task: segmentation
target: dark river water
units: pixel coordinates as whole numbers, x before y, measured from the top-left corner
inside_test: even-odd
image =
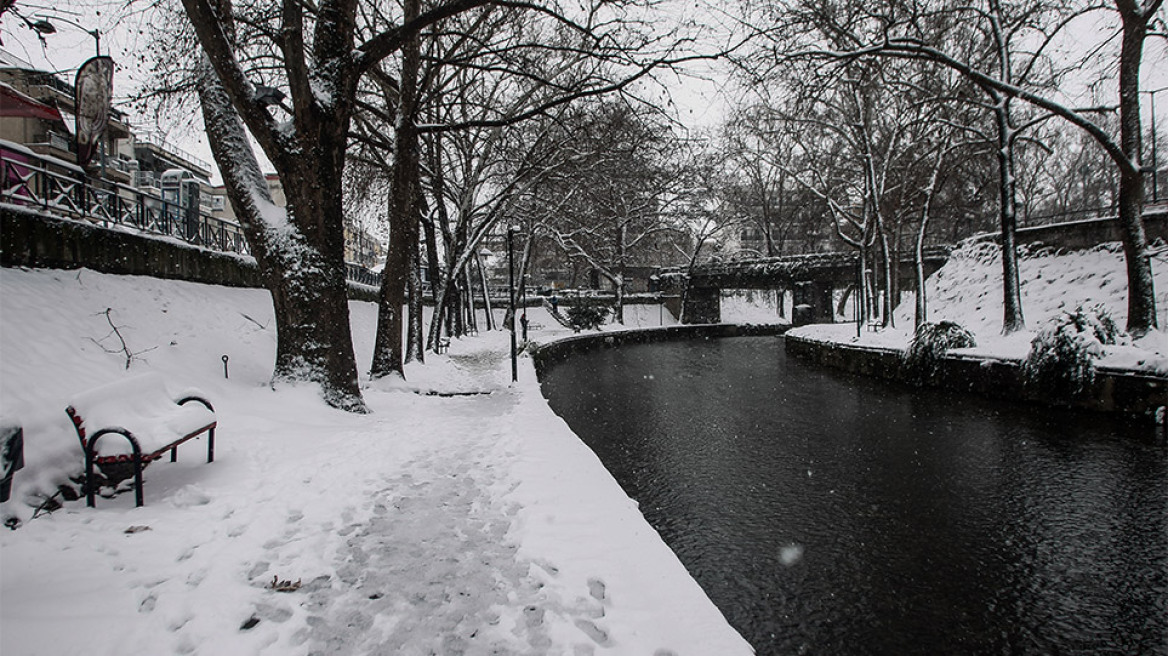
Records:
[[[1168,654],[1168,450],[1152,429],[1091,415],[899,387],[786,359],[781,338],[754,337],[623,346],[578,355],[544,373],[542,388],[551,405],[594,450],[731,623],[763,654]]]

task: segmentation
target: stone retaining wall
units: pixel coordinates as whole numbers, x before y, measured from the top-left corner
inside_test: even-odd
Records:
[[[141,275],[236,287],[262,287],[258,270],[253,258],[207,250],[165,238],[143,236],[126,231],[110,229],[86,222],[58,218],[6,205],[0,205],[0,265],[39,268],[74,269],[83,267],[110,274]]]
[[[780,335],[789,329],[789,325],[711,324],[680,325],[657,328],[611,332],[588,333],[530,347],[537,375],[541,377],[548,367],[562,362],[574,354],[596,349],[618,347],[624,344],[637,344],[667,341],[747,336],[765,336]]]
[[[155,235],[140,235],[129,231],[106,228],[89,222],[64,219],[9,205],[0,204],[0,266],[60,269],[86,268],[105,273],[123,275],[141,275],[232,287],[264,288],[254,258],[210,250]],[[349,282],[349,298],[377,303],[379,293],[377,288]]]
[[[934,387],[972,392],[992,398],[1025,401],[1051,406],[1076,407],[1096,411],[1115,413],[1163,424],[1168,403],[1168,377],[1098,368],[1093,387],[1079,399],[1072,403],[1024,385],[1020,364],[1016,361],[948,356],[942,362]],[[907,377],[900,364],[901,352],[897,350],[822,342],[787,335],[784,347],[788,355],[846,371],[907,384]]]
[[[1019,228],[1016,235],[1017,244],[1038,244],[1066,250],[1083,250],[1092,248],[1103,243],[1122,241],[1123,237],[1118,220],[1112,217],[1048,225]],[[1159,240],[1168,241],[1168,211],[1158,211],[1144,215],[1146,238],[1149,244]]]

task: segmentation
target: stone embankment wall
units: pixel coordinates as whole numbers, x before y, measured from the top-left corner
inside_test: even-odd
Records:
[[[129,275],[142,275],[237,287],[261,287],[260,275],[253,258],[207,250],[166,238],[142,236],[131,232],[106,228],[85,222],[57,218],[8,206],[0,206],[0,265],[40,268],[74,269],[83,267],[106,273]]]
[[[141,235],[128,231],[108,228],[82,221],[63,219],[7,205],[0,205],[0,266],[61,269],[87,268],[104,273],[123,275],[139,275],[234,287],[264,287],[254,258],[209,250],[164,237]],[[376,303],[378,294],[376,288],[349,283],[349,297]]]
[[[600,348],[611,348],[626,344],[638,344],[658,342],[745,336],[773,336],[782,334],[791,327],[787,325],[700,324],[696,325],[678,325],[665,327],[611,332],[598,332],[583,334],[528,348],[532,353],[537,375],[542,376],[546,369],[565,360],[574,354]]]
[[[948,356],[942,362],[933,386],[948,389],[972,392],[992,398],[1027,401],[1051,406],[1068,405],[1089,410],[1123,414],[1144,421],[1165,423],[1165,409],[1168,405],[1168,378],[1119,370],[1098,369],[1092,388],[1072,404],[1025,385],[1020,364],[1014,361]],[[838,344],[786,336],[785,349],[788,355],[853,373],[907,383],[907,377],[901,367],[901,353],[897,350]]]
[[[1018,244],[1040,244],[1056,248],[1071,250],[1092,248],[1102,243],[1122,241],[1123,237],[1118,221],[1113,218],[1101,218],[1049,225],[1019,228],[1016,235]],[[1168,209],[1160,207],[1143,215],[1147,242],[1152,243],[1158,240],[1168,241]],[[996,232],[991,238],[997,239]]]

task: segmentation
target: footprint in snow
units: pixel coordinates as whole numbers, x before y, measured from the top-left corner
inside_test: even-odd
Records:
[[[588,584],[590,595],[595,599],[603,603],[606,599],[606,585],[602,580],[593,578],[588,580]]]
[[[576,627],[586,634],[592,640],[599,645],[608,647],[610,639],[609,635],[595,624],[589,620],[583,619],[578,619],[574,622]]]

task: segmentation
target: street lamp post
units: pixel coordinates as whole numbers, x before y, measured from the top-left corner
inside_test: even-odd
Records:
[[[513,240],[516,227],[509,226],[507,232],[509,279],[510,321],[510,350],[512,382],[517,382],[517,346],[515,324],[517,318],[516,313],[515,276],[513,257]]]
[[[1153,182],[1152,197],[1153,202],[1158,202],[1158,170],[1157,147],[1156,117],[1155,106],[1155,95],[1160,92],[1168,90],[1167,86],[1162,88],[1143,92],[1150,95],[1151,124],[1152,138],[1152,180]]]
[[[95,41],[95,57],[101,57],[101,50],[100,46],[101,34],[98,29],[88,29],[84,26],[69,19],[55,15],[50,17],[39,16],[36,21],[31,22],[26,19],[28,26],[39,34],[43,40],[43,36],[56,33],[57,29],[53,21],[57,21],[72,26],[93,37]],[[106,142],[105,135],[100,135],[100,159],[101,167],[100,178],[104,180],[106,176]],[[74,112],[79,112],[80,108],[74,106]]]
[[[51,16],[52,21],[56,21],[68,24],[73,26],[92,36],[95,40],[95,56],[100,56],[100,43],[101,35],[98,29],[88,29],[76,22],[59,16]],[[39,16],[37,21],[29,23],[30,27],[41,35],[53,34],[57,31],[55,25],[47,18]]]

